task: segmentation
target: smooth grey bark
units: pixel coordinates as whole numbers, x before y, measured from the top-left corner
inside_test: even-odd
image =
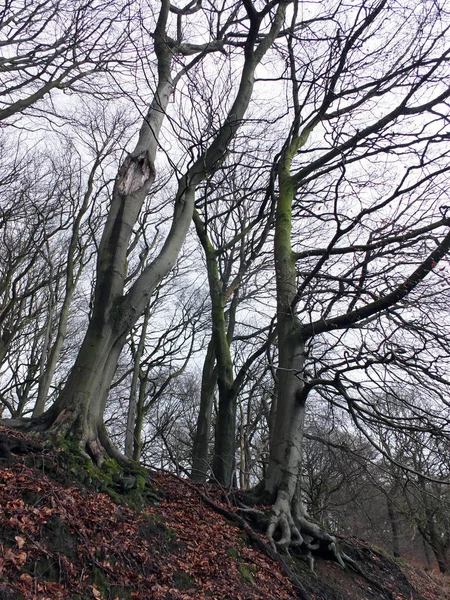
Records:
[[[150,316],[150,302],[146,308],[144,314],[144,318],[138,344],[133,360],[134,360],[132,378],[130,390],[129,402],[127,418],[127,424],[125,440],[125,455],[131,459],[133,456],[135,445],[135,438],[137,421],[136,419],[138,407],[138,403],[137,392],[141,367],[141,361],[144,349]]]

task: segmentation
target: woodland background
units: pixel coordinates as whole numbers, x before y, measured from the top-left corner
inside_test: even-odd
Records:
[[[74,439],[94,461],[121,455],[201,482],[211,478],[222,486],[247,491],[264,482],[273,504],[271,539],[275,545],[292,545],[306,515],[332,532],[364,538],[394,554],[446,572],[450,549],[449,272],[449,15],[444,2],[306,2],[191,2],[115,1],[3,0],[0,16],[0,412],[11,425]],[[278,448],[295,450],[284,464]],[[285,539],[284,522],[292,529]]]

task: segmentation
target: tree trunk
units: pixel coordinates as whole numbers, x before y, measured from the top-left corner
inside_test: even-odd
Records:
[[[431,548],[437,562],[439,570],[442,574],[446,574],[448,571],[448,549],[445,544],[444,545],[440,539],[440,533],[436,531],[435,525],[432,520],[432,517],[427,516],[427,521],[424,527],[419,527],[419,530],[422,536],[428,543]]]
[[[51,282],[49,286],[48,311],[45,327],[45,331],[43,345],[39,362],[39,379],[37,399],[33,411],[32,416],[39,416],[44,410],[45,404],[56,364],[55,361],[53,370],[50,369],[52,365],[50,362],[53,352],[54,344],[49,353],[49,349],[51,342],[51,337],[52,323],[54,312],[54,299],[55,295]],[[47,362],[48,368],[46,368],[46,363]],[[47,356],[49,357],[47,361]]]
[[[448,562],[447,553],[443,550],[438,542],[434,543],[430,542],[431,547],[435,556],[439,569],[440,573],[446,574],[448,570]]]
[[[211,431],[211,422],[214,392],[217,382],[217,371],[215,363],[214,341],[211,339],[208,345],[207,353],[203,365],[201,389],[200,405],[193,448],[193,457],[192,464],[191,479],[198,482],[202,482],[206,481],[209,469],[209,443]]]
[[[392,539],[393,557],[397,558],[401,557],[400,550],[400,533],[399,529],[398,516],[395,510],[394,505],[389,495],[386,496],[387,505],[387,509],[392,533]],[[390,489],[390,494],[394,494],[394,491]]]
[[[279,184],[279,195],[276,216],[274,248],[277,292],[277,332],[278,336],[277,403],[271,442],[268,470],[266,475],[265,488],[276,503],[281,492],[282,503],[293,501],[297,485],[301,456],[301,447],[305,410],[302,373],[304,362],[304,344],[300,335],[300,325],[292,307],[296,292],[296,273],[294,257],[291,246],[293,188],[290,182],[289,168],[290,164],[289,157],[284,156],[284,167],[280,167]]]
[[[429,547],[429,545],[426,540],[423,536],[421,536],[424,553],[427,566],[427,568],[431,571],[433,568],[433,562]]]
[[[212,341],[216,365],[217,380],[219,395],[218,412],[215,429],[215,441],[212,467],[214,478],[222,485],[230,488],[235,468],[236,401],[236,394],[233,388],[234,379],[233,374],[233,363],[230,348],[230,342],[232,338],[232,332],[228,331],[225,313],[225,305],[224,284],[220,279],[216,252],[211,243],[204,224],[197,212],[194,212],[194,221],[198,235],[205,253],[211,302],[211,311]],[[232,315],[229,320],[234,321]]]
[[[232,486],[233,478],[235,471],[235,444],[236,422],[236,395],[225,385],[221,388],[219,383],[219,392],[218,413],[215,430],[215,440],[213,462],[212,466],[215,480],[220,484],[228,488]]]
[[[239,466],[239,486],[241,490],[248,490],[250,486],[250,481],[249,472],[251,459],[250,455],[249,442],[246,427],[246,414],[245,416],[242,406],[242,402],[239,405],[240,410],[239,429],[239,453],[240,457]]]
[[[144,315],[144,319],[141,332],[139,339],[138,346],[135,353],[131,386],[127,419],[127,426],[125,440],[125,455],[130,458],[133,457],[134,449],[135,446],[134,439],[136,425],[137,405],[137,400],[136,396],[138,387],[139,375],[141,368],[141,360],[144,349],[150,315],[150,302],[146,308]]]
[[[304,380],[305,344],[302,334],[302,327],[296,315],[297,280],[295,256],[291,244],[292,222],[292,206],[296,190],[290,172],[292,158],[308,136],[297,136],[287,144],[279,162],[279,194],[276,213],[274,249],[277,295],[277,331],[278,337],[277,402],[264,492],[273,502],[267,533],[272,547],[287,548],[291,545],[301,546],[306,553],[312,567],[313,561],[311,550],[323,551],[344,567],[344,562],[335,539],[310,519],[303,506],[300,481],[301,453],[305,415],[305,408],[308,390]]]

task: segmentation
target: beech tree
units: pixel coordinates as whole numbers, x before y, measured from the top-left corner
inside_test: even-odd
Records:
[[[268,342],[266,337],[254,347],[247,342],[245,357],[236,362],[231,348],[236,328],[240,303],[247,300],[255,286],[256,273],[262,268],[261,254],[270,231],[273,208],[267,195],[258,185],[261,169],[256,168],[256,153],[251,154],[251,167],[256,171],[250,179],[242,148],[246,149],[246,136],[235,144],[241,151],[234,150],[227,163],[231,162],[231,170],[226,168],[209,182],[198,199],[193,218],[197,234],[205,256],[211,306],[211,337],[203,366],[200,407],[193,453],[192,478],[199,481],[204,480],[208,471],[208,443],[210,435],[211,412],[216,385],[218,389],[218,407],[215,426],[212,469],[215,480],[228,487],[231,483],[235,468],[236,436],[236,409],[238,395],[254,363],[266,350]],[[254,330],[253,337],[257,338],[258,332]]]
[[[312,389],[351,414],[361,431],[372,420],[393,423],[388,414],[361,398],[361,373],[372,386],[390,380],[386,365],[398,365],[405,378],[426,370],[417,366],[436,336],[438,320],[420,310],[420,301],[428,302],[432,285],[436,296],[441,275],[437,268],[450,249],[450,226],[444,182],[450,168],[447,139],[448,77],[448,15],[436,4],[417,3],[401,6],[382,1],[361,3],[351,9],[338,2],[329,16],[318,6],[316,18],[305,24],[302,3],[296,3],[284,58],[288,64],[293,119],[277,165],[278,189],[274,250],[277,293],[278,394],[269,463],[265,480],[265,493],[273,503],[267,534],[272,543],[282,548],[299,545],[328,548],[339,562],[344,563],[332,537],[308,519],[302,500],[299,472],[306,403]],[[432,415],[423,411],[425,427],[432,428]],[[430,375],[443,372],[434,360]],[[401,339],[411,336],[403,355]],[[419,321],[423,340],[419,343]]]
[[[197,187],[223,161],[230,143],[242,123],[252,96],[256,69],[280,32],[288,2],[283,1],[267,4],[260,11],[249,1],[211,12],[204,10],[198,3],[190,2],[180,9],[163,0],[153,33],[154,48],[157,71],[155,93],[146,113],[133,150],[127,154],[119,169],[115,182],[109,212],[98,251],[96,279],[92,316],[77,358],[64,388],[53,405],[43,414],[22,425],[49,434],[71,438],[97,462],[101,462],[105,451],[123,462],[123,458],[109,442],[102,419],[107,392],[128,333],[143,312],[155,287],[173,266],[184,240],[191,221]],[[127,271],[127,252],[134,227],[142,206],[152,187],[156,172],[156,154],[162,143],[161,134],[170,99],[179,83],[188,72],[192,77],[195,69],[210,52],[223,51],[231,43],[236,51],[240,75],[226,115],[217,126],[212,137],[196,151],[195,156],[179,176],[171,227],[161,251],[145,268],[136,280],[125,287]],[[206,43],[196,44],[184,39],[189,31],[189,20],[202,21],[205,33],[209,38]]]

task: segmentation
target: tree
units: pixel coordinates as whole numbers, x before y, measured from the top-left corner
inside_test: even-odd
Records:
[[[107,6],[94,1],[39,0],[31,3],[20,0],[7,0],[0,10],[0,36],[3,55],[0,60],[0,76],[2,83],[0,94],[0,121],[10,121],[12,117],[37,106],[52,92],[63,90],[83,89],[82,84],[86,78],[91,81],[83,90],[93,92],[93,77],[121,67],[125,61],[130,61],[130,56],[122,54],[128,44],[132,27],[131,12],[132,1],[126,0],[116,0]],[[100,93],[101,85],[95,90]]]
[[[287,2],[281,1],[268,4],[259,13],[251,2],[211,13],[217,19],[214,26],[208,13],[197,4],[189,3],[180,10],[164,0],[153,33],[155,55],[157,64],[156,91],[143,121],[134,149],[126,156],[119,169],[114,185],[110,208],[98,252],[95,292],[91,319],[77,358],[64,389],[55,402],[44,414],[31,420],[26,426],[55,435],[70,437],[97,462],[101,461],[105,451],[123,461],[109,442],[102,418],[107,392],[128,333],[143,312],[155,287],[173,266],[190,225],[197,186],[223,161],[230,143],[241,125],[252,96],[256,68],[277,37],[283,24]],[[145,268],[139,277],[125,289],[127,270],[127,252],[133,229],[143,204],[152,187],[156,172],[155,160],[163,124],[171,97],[177,85],[186,73],[193,75],[195,67],[211,52],[224,49],[226,43],[230,44],[235,38],[234,47],[242,48],[240,78],[226,117],[219,123],[213,137],[199,151],[183,174],[179,176],[171,228],[161,251]],[[204,19],[205,29],[212,37],[207,43],[197,45],[184,41],[183,36],[188,27],[184,22],[190,18]],[[175,20],[175,36],[171,38],[169,30],[173,16]],[[174,64],[180,65],[177,73],[173,74]]]
[[[218,389],[218,408],[215,425],[214,446],[212,469],[215,480],[227,487],[231,485],[235,469],[236,437],[236,411],[238,395],[253,364],[266,350],[268,343],[267,338],[254,348],[248,343],[249,354],[242,358],[241,365],[237,365],[231,347],[235,333],[239,305],[250,297],[251,283],[263,263],[260,256],[270,231],[273,209],[270,205],[270,196],[263,194],[257,183],[262,171],[256,168],[256,152],[251,154],[251,165],[256,172],[250,180],[248,174],[250,165],[245,164],[245,157],[236,150],[235,146],[246,148],[246,137],[234,145],[227,163],[232,165],[209,182],[198,202],[193,217],[196,230],[205,258],[211,306],[211,337],[203,365],[201,401],[193,453],[192,479],[200,481],[205,480],[208,469],[208,447],[213,399],[216,384]],[[220,195],[216,199],[216,188]],[[252,336],[258,337],[255,330]]]
[[[433,283],[423,283],[425,279],[438,280],[433,271],[450,250],[450,235],[445,196],[441,198],[440,185],[449,169],[445,110],[450,92],[443,82],[446,76],[449,50],[444,37],[447,25],[439,7],[417,5],[413,16],[405,7],[395,7],[383,0],[347,10],[338,2],[331,15],[321,14],[307,23],[296,22],[302,6],[297,3],[284,56],[289,65],[293,118],[278,164],[278,195],[274,249],[277,290],[278,396],[265,491],[274,504],[268,531],[269,540],[281,547],[302,544],[304,534],[328,546],[335,544],[332,538],[308,520],[302,501],[299,472],[306,403],[311,390],[319,392],[352,415],[358,427],[361,418],[381,420],[377,408],[358,403],[358,371],[368,374],[372,368],[371,384],[381,383],[382,365],[394,364],[398,357],[395,347],[396,318],[403,319],[403,329],[414,332],[414,305]],[[303,53],[308,43],[308,61]]]

